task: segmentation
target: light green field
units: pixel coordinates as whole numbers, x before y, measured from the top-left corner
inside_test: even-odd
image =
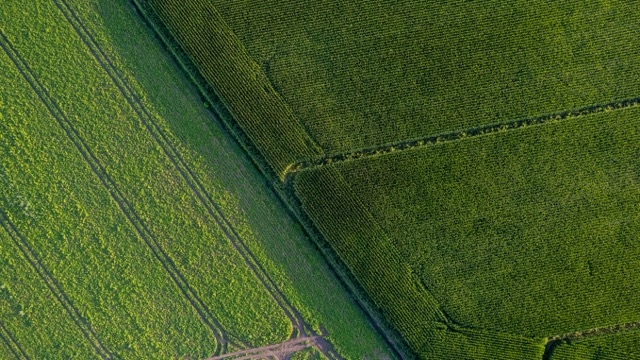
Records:
[[[554,349],[550,357],[551,360],[633,360],[640,359],[640,333],[635,332],[621,333],[572,341],[567,343],[563,343]]]
[[[15,1],[0,6],[8,21],[0,24],[2,34],[0,110],[0,209],[7,213],[2,219],[2,257],[11,267],[3,268],[0,280],[15,296],[0,299],[1,319],[31,358],[87,358],[110,354],[119,358],[205,358],[217,352],[216,334],[222,331],[230,343],[227,350],[265,345],[286,340],[294,329],[283,310],[228,238],[240,239],[285,299],[298,311],[313,331],[322,326],[335,349],[346,358],[359,358],[385,349],[358,308],[244,154],[206,110],[185,78],[125,1],[52,2],[44,0],[25,3]],[[21,279],[29,264],[19,251],[20,247],[7,239],[20,239],[39,263],[31,272],[46,269],[43,281],[33,274],[28,282]],[[28,326],[12,313],[11,301],[25,309],[26,319],[39,317]],[[217,226],[216,215],[226,220]],[[16,227],[13,234],[3,228]],[[52,291],[44,284],[55,284]],[[65,309],[70,303],[76,311]]]
[[[66,314],[65,310],[38,275],[29,265],[28,261],[15,245],[3,227],[0,233],[0,344],[0,355],[4,359],[13,359],[14,355],[10,355],[11,349],[20,352],[12,342],[11,338],[20,335],[20,346],[25,349],[29,349],[34,358],[46,358],[54,351],[62,358],[76,358],[93,359],[97,357],[89,343],[83,341],[80,329],[76,327],[71,317]]]

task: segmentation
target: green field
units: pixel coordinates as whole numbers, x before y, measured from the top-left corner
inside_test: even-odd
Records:
[[[335,268],[348,271],[366,293],[373,319],[380,313],[388,326],[400,334],[412,352],[425,359],[547,359],[547,342],[563,334],[639,321],[640,308],[634,298],[637,288],[639,178],[638,87],[640,58],[630,44],[640,32],[637,7],[622,1],[557,2],[545,1],[400,3],[291,1],[237,2],[218,0],[137,0],[156,30],[208,98],[221,101],[217,111],[232,118],[227,123],[259,165],[264,160],[272,169],[262,169],[270,180],[273,172],[284,182],[274,184],[321,247],[328,243],[341,260]],[[256,99],[256,104],[247,105],[245,97]],[[382,328],[389,340],[394,334]]]
[[[632,109],[598,114],[586,117],[467,139],[305,171],[296,177],[296,190],[306,209],[326,236],[333,241],[356,275],[362,277],[373,276],[372,289],[381,284],[394,283],[396,288],[371,291],[373,298],[380,297],[384,309],[400,308],[401,299],[384,299],[386,290],[401,294],[416,293],[406,304],[413,304],[424,298],[419,308],[426,310],[433,308],[432,296],[442,311],[459,325],[528,336],[544,337],[576,330],[636,321],[640,312],[635,296],[637,291],[638,248],[634,242],[640,234],[637,224],[640,195],[638,172],[640,167],[637,125],[640,110]],[[393,279],[402,273],[414,279],[401,282]],[[406,325],[413,318],[408,314],[396,327]],[[374,274],[370,268],[385,264],[380,274]],[[431,310],[424,312],[423,324],[429,323]],[[390,281],[379,281],[379,276],[388,275]],[[427,330],[416,330],[416,340]],[[403,331],[408,337],[413,331],[409,328]],[[348,250],[359,249],[352,257]],[[405,270],[397,268],[399,263],[405,264]],[[330,199],[325,194],[340,194]],[[415,290],[416,281],[423,285]]]
[[[640,251],[640,57],[633,45],[640,31],[639,9],[630,2],[597,0],[583,2],[525,1],[366,2],[178,0],[36,0],[25,3],[12,0],[0,6],[0,144],[0,358],[202,358],[235,353],[235,357],[267,356],[274,347],[303,345],[291,359],[380,359],[489,360],[638,359]]]
[[[535,116],[638,96],[636,79],[640,77],[640,57],[631,45],[640,31],[640,10],[632,2],[601,0],[573,2],[548,0],[476,1],[455,0],[432,2],[401,1],[391,2],[361,1],[335,2],[279,0],[263,1],[207,0],[237,37],[317,143],[327,152],[341,152],[445,133],[518,118]],[[271,152],[273,147],[267,146],[264,151]]]
[[[262,346],[322,331],[330,345],[329,353],[352,359],[387,351],[356,305],[243,152],[206,109],[189,83],[127,1],[100,1],[73,2],[44,0],[25,3],[15,1],[0,5],[4,21],[0,26],[0,226],[0,349],[14,355],[16,350],[31,358],[201,358],[241,349]]]
[[[551,354],[550,359],[555,360],[617,360],[635,360],[640,359],[640,333],[634,332],[615,334],[592,338],[577,340],[561,344],[555,348]]]

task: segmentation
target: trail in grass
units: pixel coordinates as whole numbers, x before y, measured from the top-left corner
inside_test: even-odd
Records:
[[[4,343],[9,350],[15,357],[16,359],[23,360],[28,360],[29,356],[26,353],[22,347],[12,334],[6,328],[2,322],[0,322],[0,341]]]
[[[84,318],[61,287],[57,280],[43,264],[40,258],[36,255],[28,241],[19,233],[17,229],[4,212],[0,209],[0,224],[6,231],[15,244],[20,250],[33,268],[62,305],[86,338],[92,345],[101,358],[106,359],[113,359],[113,354],[103,343],[92,328],[90,323]],[[6,338],[10,340],[13,339],[2,325],[3,332],[6,332]],[[4,38],[0,40],[0,46],[4,46],[3,42]],[[4,35],[0,31],[0,39]],[[15,346],[23,353],[18,345]],[[18,344],[12,341],[11,343]]]
[[[0,30],[0,44],[20,72],[76,147],[92,170],[100,180],[120,209],[156,258],[167,272],[189,302],[197,312],[203,321],[212,332],[216,339],[216,354],[224,353],[229,342],[227,334],[202,301],[195,293],[184,277],[179,271],[172,260],[149,231],[133,207],[124,197],[99,161],[76,131],[58,106],[35,76],[28,66]],[[110,352],[102,350],[98,353],[105,354],[102,358],[112,358]],[[99,340],[92,340],[96,342],[100,344]]]

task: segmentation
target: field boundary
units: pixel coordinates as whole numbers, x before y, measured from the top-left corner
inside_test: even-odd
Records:
[[[106,53],[99,45],[68,4],[63,0],[53,0],[74,28],[84,44],[88,47],[94,58],[108,75],[132,108],[144,126],[172,164],[179,172],[193,193],[228,239],[245,262],[288,318],[294,328],[290,338],[301,336],[307,336],[307,332],[313,333],[311,327],[303,320],[301,315],[291,304],[277,287],[274,282],[265,271],[216,203],[212,199],[194,172],[182,157],[170,138],[157,123],[155,119],[130,86]]]
[[[514,130],[531,126],[537,126],[549,123],[569,120],[594,114],[631,108],[640,107],[640,96],[637,97],[583,107],[554,113],[502,122],[436,135],[432,135],[421,138],[406,140],[390,144],[332,154],[321,158],[300,162],[290,167],[285,175],[285,183],[292,174],[303,170],[317,168],[327,165],[351,161],[393,153],[418,149],[436,144],[452,142],[467,138]]]
[[[283,181],[274,171],[244,132],[238,125],[219,99],[215,92],[199,72],[195,66],[164,27],[162,23],[146,6],[142,0],[129,0],[133,7],[170,56],[183,71],[186,76],[195,86],[199,94],[208,106],[211,116],[225,127],[232,137],[245,152],[256,167],[268,180],[272,189],[286,210],[299,222],[314,246],[320,253],[327,263],[330,270],[339,282],[344,287],[355,303],[365,316],[366,320],[384,340],[392,354],[398,359],[410,359],[408,347],[396,331],[384,320],[370,301],[361,285],[352,276],[345,265],[319,231],[311,220],[304,212],[298,200],[293,194],[291,181]]]
[[[102,359],[113,359],[114,355],[102,342],[93,329],[88,321],[83,317],[55,278],[45,266],[42,261],[33,250],[27,240],[18,230],[4,211],[0,208],[0,223],[13,241],[13,242],[20,250],[31,266],[47,286],[52,293],[65,309],[67,313],[73,320],[76,325],[81,331],[86,339]],[[0,45],[3,45],[3,35],[0,31]]]
[[[9,331],[0,320],[0,339],[7,347],[10,351],[16,358],[16,359],[23,360],[23,359],[28,360],[30,359],[22,347],[14,336]]]
[[[149,231],[132,206],[124,197],[109,174],[89,148],[41,83],[37,79],[29,67],[12,46],[4,34],[0,31],[0,43],[23,76],[47,108],[53,117],[75,146],[90,168],[95,174],[129,222],[133,225],[138,235],[152,252],[154,256],[160,263],[184,296],[196,311],[205,325],[211,330],[216,340],[216,355],[225,352],[229,341],[227,334],[203,302],[194,291],[177,268],[172,260]],[[112,358],[111,354],[107,352],[108,356],[103,358]]]
[[[545,351],[542,360],[552,360],[553,351],[559,346],[563,344],[578,340],[594,338],[602,336],[636,331],[640,331],[640,322],[632,322],[630,323],[618,324],[605,327],[600,327],[564,334],[556,335],[549,338],[545,347]]]

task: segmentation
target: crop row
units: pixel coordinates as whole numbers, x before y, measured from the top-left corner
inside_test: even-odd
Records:
[[[543,350],[542,340],[489,332],[480,332],[456,327],[450,318],[443,313],[435,300],[399,253],[385,229],[380,227],[358,199],[351,194],[349,186],[336,167],[328,166],[317,169],[303,171],[295,177],[294,187],[303,204],[304,209],[315,222],[319,229],[347,265],[389,323],[404,337],[412,351],[426,359],[443,359],[446,353],[449,359],[463,358],[475,354],[480,359],[505,358],[539,359]],[[509,346],[494,347],[498,343]]]
[[[361,209],[347,211],[340,209],[353,202],[348,196],[325,204],[308,195],[313,184],[330,184],[326,176],[304,179],[306,171],[300,173],[299,193],[306,207],[322,228],[339,221],[317,215],[322,212],[341,213],[353,220],[358,212],[368,212],[397,250],[398,257],[429,290],[446,314],[463,326],[537,337],[589,327],[606,322],[628,322],[638,318],[638,309],[633,298],[638,286],[630,279],[636,278],[638,251],[635,240],[640,229],[636,224],[639,174],[637,121],[640,109],[631,108],[594,114],[575,119],[478,137],[322,167],[308,172],[339,171],[345,182],[320,191],[332,195],[340,185],[352,190],[351,196],[361,202]],[[326,235],[332,245],[351,247],[344,252],[362,250],[374,236],[341,226]],[[351,266],[359,266],[366,258],[360,253],[355,260],[344,257]],[[396,261],[388,257],[378,259],[378,267]],[[375,298],[379,288],[371,287],[368,292]],[[372,228],[372,224],[364,224],[361,229]]]
[[[398,4],[360,1],[327,3],[319,1],[282,0],[275,3],[238,3],[232,0],[212,0],[211,3],[242,42],[251,57],[268,71],[270,80],[319,145],[331,153],[361,149],[527,117],[531,117],[638,96],[635,84],[640,77],[640,64],[636,52],[628,46],[640,31],[638,8],[625,0],[560,3],[546,0],[470,3],[451,1],[436,4],[409,2]]]
[[[329,240],[331,244],[372,298],[375,305],[379,307],[387,318],[404,336],[414,350],[423,348],[425,339],[424,334],[428,332],[432,323],[445,320],[439,310],[438,306],[416,280],[408,268],[401,262],[386,259],[399,259],[394,247],[386,238],[385,231],[374,224],[366,213],[355,211],[358,207],[358,200],[352,197],[339,173],[331,168],[327,167],[316,171],[302,172],[295,179],[295,191],[302,201],[304,209],[315,222],[322,234]],[[344,205],[336,207],[337,202]]]
[[[320,151],[289,108],[273,89],[266,78],[225,24],[209,1],[153,1],[146,1],[186,52],[228,110],[233,118],[263,155],[276,173],[281,177],[289,166],[298,161],[319,155]]]

